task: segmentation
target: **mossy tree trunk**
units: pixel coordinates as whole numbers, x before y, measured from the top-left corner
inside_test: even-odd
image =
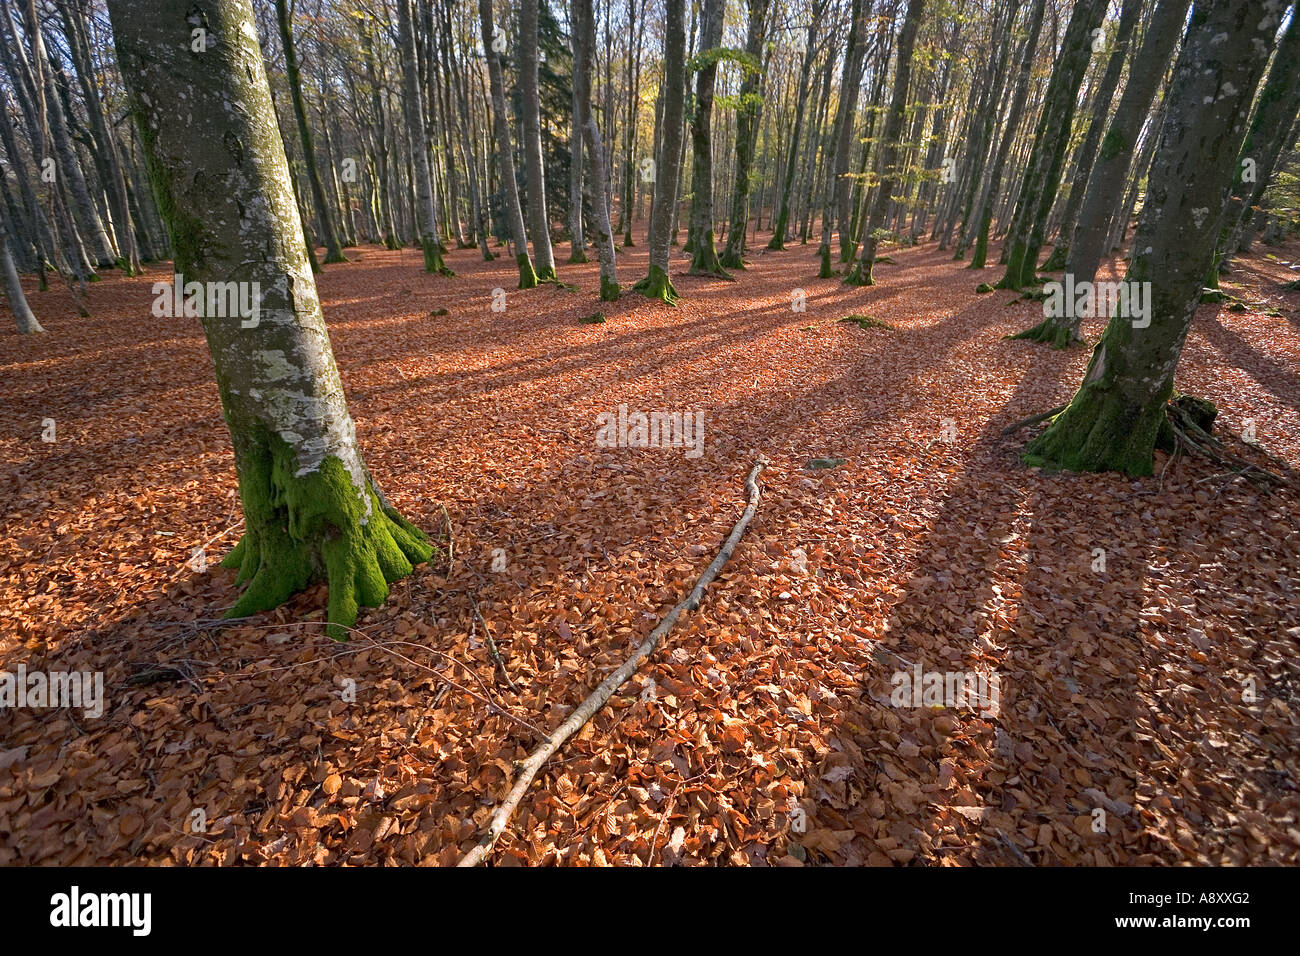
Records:
[[[795,122],[791,134],[784,178],[773,235],[767,247],[772,250],[784,249],[790,210],[790,198],[793,190],[798,153],[804,122],[807,100],[812,83],[811,65],[816,54],[816,39],[826,5],[824,0],[812,0],[804,47],[798,74],[795,117]]]
[[[690,240],[687,250],[692,252],[690,274],[728,277],[718,258],[713,229],[714,215],[712,137],[712,113],[718,67],[718,57],[725,11],[725,0],[704,0],[702,19],[701,64],[696,74],[696,92],[695,113],[692,129],[693,170],[692,175],[693,194],[690,213]]]
[[[976,231],[974,224],[981,214],[974,206],[984,175],[985,163],[991,151],[999,110],[990,104],[1000,104],[1014,35],[1010,27],[1014,26],[1019,6],[1018,0],[1012,0],[1005,9],[994,10],[993,35],[1002,34],[1004,39],[998,44],[996,56],[989,62],[980,91],[978,103],[970,122],[971,143],[966,152],[966,163],[970,168],[963,171],[959,211],[961,223],[954,246],[953,261],[963,260]],[[1008,120],[1004,138],[1012,137],[1019,118],[1014,113]],[[1007,22],[1001,21],[1004,14]]]
[[[308,119],[302,88],[300,71],[293,34],[289,0],[275,0],[278,27],[285,57],[287,80],[303,153],[303,158],[322,239],[326,248],[325,264],[347,262],[320,175],[315,153],[313,135]]]
[[[890,106],[884,129],[880,152],[879,179],[866,222],[859,260],[845,281],[854,285],[874,285],[872,269],[878,246],[879,234],[885,222],[890,200],[901,173],[897,167],[900,158],[899,141],[903,127],[912,62],[912,54],[926,0],[909,0],[904,22],[899,36],[895,77]]]
[[[1091,359],[1082,384],[1068,407],[1025,450],[1026,463],[1084,471],[1116,470],[1131,475],[1151,475],[1156,442],[1173,389],[1175,369],[1201,294],[1203,278],[1213,257],[1248,111],[1279,25],[1282,8],[1271,0],[1210,0],[1196,3],[1184,47],[1175,66],[1166,116],[1125,282],[1151,282],[1149,326],[1139,328],[1131,317],[1113,316]]]
[[[1025,177],[1017,201],[1007,242],[1007,271],[994,287],[1012,289],[1032,284],[1037,276],[1038,257],[1044,241],[1046,223],[1057,193],[1079,91],[1091,57],[1093,34],[1105,15],[1108,0],[1080,0],[1074,6],[1057,61],[1054,65],[1036,130]]]
[[[761,59],[766,38],[767,18],[771,0],[749,0],[747,37],[743,67],[746,74],[739,91],[736,114],[735,167],[726,245],[720,259],[721,266],[728,269],[744,269],[744,245],[748,222],[749,198],[753,161],[762,105],[763,77]]]
[[[1124,66],[1145,0],[1123,0],[1121,11],[1110,46],[1110,53],[1105,70],[1089,107],[1090,118],[1087,132],[1083,142],[1077,149],[1077,164],[1061,218],[1058,236],[1051,254],[1041,267],[1044,272],[1064,269],[1067,260],[1069,240],[1085,193],[1091,167],[1105,129],[1110,106]],[[1145,64],[1135,60],[1134,69],[1146,69]]]
[[[386,598],[389,585],[433,553],[428,540],[388,504],[370,477],[359,450],[304,248],[302,227],[266,78],[249,0],[110,0],[109,9],[121,72],[131,98],[151,178],[173,244],[176,270],[192,281],[250,283],[261,304],[253,316],[201,315],[233,444],[245,521],[244,536],[224,564],[239,568],[238,581],[249,585],[228,616],[240,616],[276,607],[320,577],[329,583],[329,634],[345,638],[360,605],[378,605]],[[209,41],[205,53],[190,50],[191,30],[195,21],[205,24]]]
[[[550,223],[546,200],[544,167],[542,155],[538,76],[538,0],[522,0],[520,11],[520,87],[522,111],[522,132],[527,182],[527,201],[529,224],[532,233],[534,261],[539,281],[555,281],[556,275],[550,233]]]
[[[482,40],[488,63],[494,139],[497,152],[496,157],[502,185],[504,212],[509,228],[519,270],[519,289],[536,288],[538,279],[528,252],[527,238],[515,175],[512,145],[506,108],[503,71],[499,54],[494,48],[494,28],[492,0],[478,0]]]
[[[677,185],[680,172],[685,90],[685,37],[684,14],[685,0],[666,0],[664,74],[664,104],[657,135],[660,160],[656,169],[649,239],[650,264],[647,277],[636,284],[633,289],[649,297],[660,299],[671,305],[677,302],[677,293],[671,281],[669,261]]]
[[[437,228],[438,217],[437,202],[430,167],[427,130],[424,119],[424,105],[418,67],[410,0],[398,0],[399,52],[401,63],[404,114],[411,137],[415,182],[417,223],[426,272],[448,276],[455,274],[443,261],[441,244]]]
[[[591,104],[591,76],[596,39],[594,14],[592,0],[574,0],[575,31],[574,58],[574,88],[580,126],[583,132],[588,169],[586,180],[593,212],[597,251],[600,266],[601,300],[615,301],[620,294],[616,265],[616,256],[609,214],[609,195],[604,154],[599,130]],[[573,162],[580,162],[580,156],[575,156]]]
[[[852,0],[850,19],[841,84],[831,137],[834,147],[827,158],[826,197],[822,219],[821,241],[818,252],[821,262],[819,278],[831,278],[835,273],[831,261],[831,236],[835,221],[839,217],[841,230],[847,229],[847,208],[851,187],[848,174],[856,108],[866,47],[864,22],[871,16],[872,0]]]

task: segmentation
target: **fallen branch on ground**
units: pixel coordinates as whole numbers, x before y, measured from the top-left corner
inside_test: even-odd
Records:
[[[748,493],[748,503],[718,554],[702,574],[686,598],[669,611],[623,664],[603,681],[559,726],[556,730],[519,765],[515,783],[492,815],[487,829],[478,842],[458,863],[459,868],[477,866],[487,858],[543,764],[602,707],[618,688],[628,680],[673,627],[683,611],[693,611],[698,607],[705,591],[731,556],[736,545],[756,512],[760,494],[757,479],[768,462],[760,456],[744,482]]]

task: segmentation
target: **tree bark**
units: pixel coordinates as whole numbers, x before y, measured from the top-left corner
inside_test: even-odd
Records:
[[[227,616],[236,617],[275,607],[322,576],[329,583],[328,634],[345,639],[361,605],[378,606],[387,596],[389,583],[406,575],[433,550],[426,538],[385,501],[362,460],[304,248],[303,235],[248,0],[109,0],[120,70],[131,98],[150,171],[173,242],[176,269],[187,281],[249,283],[261,301],[254,317],[201,314],[232,441],[245,520],[244,537],[222,564],[239,568],[238,581],[249,585]],[[193,23],[202,22],[211,41],[204,53],[190,51]]]
[[[323,242],[326,248],[325,264],[346,262],[336,227],[320,176],[315,154],[313,136],[309,123],[302,89],[301,78],[292,28],[289,0],[275,0],[278,26],[286,62],[286,71],[291,101],[301,142],[305,166]]]
[[[673,306],[679,298],[671,281],[669,263],[673,217],[677,185],[680,172],[685,84],[685,51],[684,0],[666,0],[664,74],[664,107],[658,136],[661,160],[656,169],[653,210],[649,237],[650,257],[648,276],[634,286],[635,290],[651,298],[658,298]]]
[[[1009,249],[1006,274],[994,285],[999,288],[1019,288],[1033,283],[1036,277],[1039,253],[1044,241],[1045,225],[1057,192],[1080,87],[1091,56],[1092,32],[1103,21],[1107,0],[1080,0],[1073,8],[1060,54],[1054,66],[1035,133],[1034,141],[1007,241]]]
[[[1069,242],[1086,189],[1091,169],[1105,129],[1110,107],[1131,45],[1131,37],[1136,27],[1144,0],[1123,0],[1112,49],[1105,71],[1090,105],[1091,118],[1085,139],[1076,152],[1078,160],[1061,220],[1056,243],[1051,254],[1042,267],[1045,272],[1064,268],[1068,258]],[[1148,64],[1135,60],[1132,69],[1149,69]]]
[[[538,281],[554,281],[556,277],[550,234],[550,223],[546,200],[544,167],[542,155],[538,77],[538,0],[522,0],[520,16],[520,76],[522,111],[522,133],[527,182],[527,200],[529,223],[532,232],[534,260]]]
[[[595,49],[595,19],[592,0],[574,0],[575,27],[574,60],[574,88],[578,122],[583,132],[588,166],[586,181],[590,196],[600,268],[600,298],[604,301],[615,301],[620,295],[616,266],[614,238],[609,216],[609,202],[606,167],[599,129],[591,105],[591,80],[593,53]],[[580,152],[572,161],[580,163]]]
[[[718,259],[713,228],[714,218],[712,132],[712,114],[726,0],[704,0],[700,65],[696,73],[696,92],[695,115],[692,127],[692,198],[690,221],[692,259],[690,274],[728,276]]]
[[[527,238],[514,169],[513,152],[506,109],[503,72],[499,54],[493,47],[495,34],[493,21],[492,0],[478,0],[482,38],[488,66],[498,166],[502,181],[503,202],[520,275],[519,288],[535,288],[539,281],[528,252]]]
[[[732,198],[726,245],[719,262],[726,269],[744,269],[744,240],[748,223],[748,204],[751,187],[751,170],[762,104],[763,74],[761,63],[767,28],[767,14],[771,0],[749,0],[745,67],[746,75],[740,87],[737,111],[736,156]]]
[[[401,61],[403,92],[403,104],[408,130],[413,141],[412,145],[416,198],[416,218],[426,272],[447,276],[455,275],[443,262],[437,226],[438,212],[430,168],[427,135],[424,119],[424,106],[418,71],[410,0],[396,0],[398,8],[399,46]]]
[[[899,151],[899,140],[902,130],[911,71],[912,52],[926,0],[909,0],[904,22],[898,42],[896,71],[890,107],[883,134],[880,152],[880,180],[875,192],[862,241],[861,255],[856,266],[845,279],[848,284],[874,286],[872,271],[879,240],[878,233],[885,219],[891,195],[899,177],[897,166]]]
[[[1117,310],[1092,356],[1082,384],[1066,410],[1025,451],[1027,464],[1082,471],[1116,470],[1131,475],[1151,475],[1156,443],[1168,429],[1165,407],[1173,391],[1175,369],[1202,292],[1202,281],[1213,258],[1250,106],[1285,8],[1271,0],[1198,0],[1174,71],[1164,123],[1125,283],[1150,283],[1149,311],[1142,322]]]

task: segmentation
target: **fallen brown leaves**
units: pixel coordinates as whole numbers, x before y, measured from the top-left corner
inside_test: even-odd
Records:
[[[416,252],[363,248],[360,261],[330,268],[319,281],[339,363],[368,462],[394,504],[430,531],[452,522],[456,559],[399,583],[386,607],[364,613],[350,645],[324,638],[319,587],[273,613],[223,627],[215,620],[236,594],[229,571],[192,569],[195,547],[213,564],[239,533],[230,449],[198,324],[150,316],[150,276],[95,285],[91,320],[74,319],[61,290],[31,295],[48,335],[22,340],[0,322],[0,522],[0,668],[103,670],[108,703],[98,720],[77,711],[0,711],[0,863],[451,864],[466,851],[527,752],[618,664],[698,575],[735,519],[736,489],[757,452],[771,459],[758,516],[698,612],[687,615],[638,675],[544,769],[494,854],[496,864],[858,864],[1296,862],[1300,840],[1297,812],[1297,502],[1291,489],[1268,494],[1201,461],[1178,459],[1157,479],[1039,474],[1022,468],[1004,426],[1068,399],[1087,357],[999,338],[1025,326],[1036,305],[973,293],[976,279],[930,247],[899,251],[870,290],[818,279],[811,251],[758,252],[738,284],[675,276],[683,304],[674,311],[632,296],[605,306],[605,325],[578,324],[592,310],[595,266],[559,267],[583,291],[509,291],[506,313],[489,311],[492,288],[513,289],[509,266],[454,252],[455,280],[424,276]],[[1184,356],[1179,387],[1220,403],[1220,423],[1300,462],[1300,294],[1278,292],[1285,265],[1251,257],[1226,286],[1250,311],[1202,307]],[[705,410],[706,454],[595,447],[596,416],[624,402],[638,410]],[[891,706],[891,675],[919,663],[925,670],[997,673],[1001,711]],[[888,335],[835,322],[864,311],[898,328]],[[645,272],[644,243],[619,263],[625,280]],[[807,291],[807,313],[790,310],[793,290]],[[812,458],[845,458],[836,468],[805,468]],[[40,441],[45,418],[56,420],[57,441]]]

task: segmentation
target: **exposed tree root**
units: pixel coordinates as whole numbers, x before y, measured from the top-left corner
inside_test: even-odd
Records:
[[[549,737],[518,765],[516,779],[505,799],[497,806],[480,841],[457,863],[458,867],[474,867],[485,861],[513,816],[535,777],[545,763],[569,738],[579,731],[608,700],[637,670],[641,664],[656,648],[661,640],[673,627],[683,611],[694,611],[699,605],[705,591],[731,556],[738,542],[756,512],[760,495],[757,479],[768,462],[760,456],[745,481],[749,502],[716,557],[701,575],[687,597],[666,614],[627,660],[598,686],[560,725]]]
[[[1055,349],[1065,349],[1083,342],[1074,329],[1060,324],[1051,318],[1046,318],[1041,323],[1021,332],[1005,336],[1008,339],[1017,339],[1049,344]]]
[[[666,272],[657,266],[651,264],[648,276],[635,284],[633,290],[649,298],[660,300],[671,306],[676,306],[679,297],[676,290]]]

